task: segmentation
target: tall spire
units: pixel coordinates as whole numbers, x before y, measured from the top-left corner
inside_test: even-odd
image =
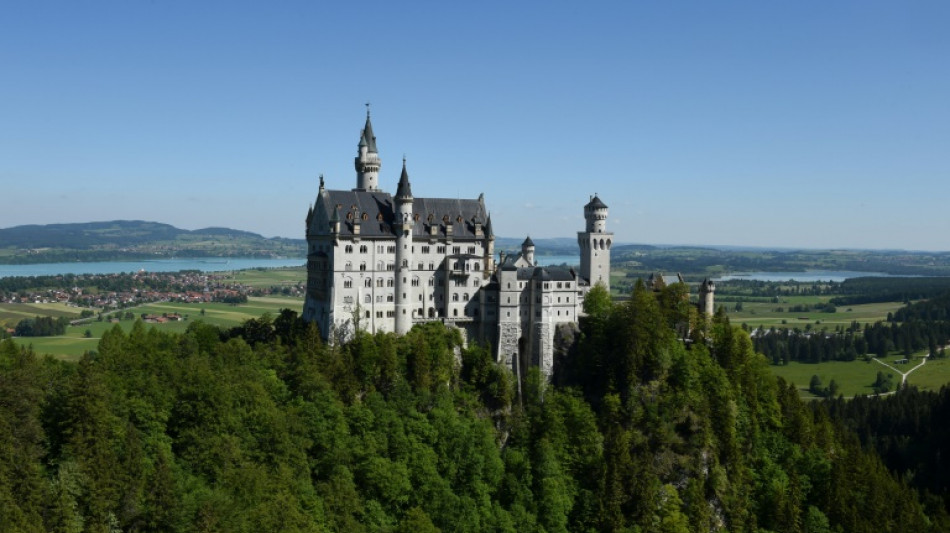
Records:
[[[373,131],[370,116],[369,105],[367,102],[367,113],[365,125],[360,134],[360,139],[358,147],[358,152],[354,162],[357,175],[357,184],[354,190],[361,191],[378,191],[378,174],[381,164],[377,149],[376,138]]]
[[[412,197],[410,182],[406,166],[406,159],[404,155],[402,170],[400,179],[398,183],[396,194],[396,198],[406,198],[411,199]]]
[[[366,121],[362,133],[361,143],[365,143],[369,153],[377,153],[376,139],[372,127],[370,115],[370,105],[367,101],[366,105],[367,109]]]

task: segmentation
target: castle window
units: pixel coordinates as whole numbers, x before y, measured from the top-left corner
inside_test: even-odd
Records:
[[[412,280],[412,286],[414,287],[418,287],[419,285],[419,279],[418,277],[414,277]]]
[[[369,214],[364,212],[361,217],[363,221],[367,221],[369,217],[368,215]],[[381,220],[381,213],[378,219]]]
[[[421,271],[424,270],[424,263],[420,262],[419,264],[418,262],[418,266],[417,270]]]
[[[361,245],[360,248],[360,253],[367,253],[368,249],[366,245]]]
[[[380,211],[380,213],[378,213],[376,219],[378,220],[376,221],[382,222],[383,220],[383,215]],[[364,217],[366,216],[364,213]]]
[[[453,309],[453,317],[457,317],[458,315],[458,309],[456,308],[457,309]]]
[[[440,254],[445,254],[446,250],[446,246],[442,245],[438,246],[437,247],[437,253]]]
[[[384,249],[384,246],[382,245],[378,245],[377,248],[377,253],[382,253]]]
[[[443,223],[448,223],[450,219],[449,219],[448,215],[444,215],[442,219]]]
[[[473,270],[476,271],[480,271],[480,264],[477,262],[476,262],[473,267]]]
[[[477,278],[476,277],[473,281],[473,285],[476,287],[478,287],[480,284],[480,280]]]
[[[348,304],[353,303],[353,297],[351,296],[345,296],[343,300],[344,302]]]
[[[352,270],[352,263],[350,262],[346,262],[345,265],[345,270],[348,271]]]
[[[457,223],[462,223],[463,221],[463,219],[460,214],[456,219]]]
[[[452,298],[453,302],[458,302],[459,300],[459,294],[454,292]]]
[[[469,299],[469,295],[468,293],[464,293],[463,298],[464,296],[464,301],[466,301],[466,303]]]
[[[387,287],[393,287],[394,285],[394,279],[391,278],[387,280]]]
[[[562,288],[562,283],[560,282],[557,283],[557,288],[560,289]]]
[[[433,262],[430,262],[429,265],[429,269],[430,271],[435,270],[435,267]]]
[[[344,281],[344,288],[352,288],[352,279],[350,278],[346,278]]]
[[[419,294],[418,299],[419,301],[423,301],[423,297],[422,294]]]
[[[383,287],[384,283],[384,279],[382,278],[378,278],[376,284],[377,287]]]
[[[382,303],[383,301],[383,296],[381,295],[377,295],[376,298],[376,302],[378,303]]]
[[[430,246],[422,246],[422,248],[421,249],[423,254],[427,254],[430,253]]]
[[[434,219],[434,215],[430,213],[427,217],[427,222],[432,223]]]
[[[370,312],[368,309],[365,313],[365,318],[369,319],[371,315],[370,316]]]
[[[452,253],[456,255],[460,254],[460,246],[453,246],[453,251]]]
[[[353,251],[353,246],[351,245],[346,245],[345,248],[345,253],[352,253]]]
[[[348,220],[352,220],[353,218],[353,214],[352,212],[348,212],[346,216],[347,221]]]
[[[360,267],[359,266],[360,271],[366,271],[366,264],[365,262],[361,262]]]
[[[394,271],[394,263],[388,263],[387,266],[387,270],[390,271]]]
[[[364,287],[371,288],[372,286],[372,278],[367,277],[367,278],[364,279]]]
[[[421,215],[417,213],[415,214],[414,215],[414,221],[417,222],[420,220],[421,216]]]
[[[377,269],[378,271],[382,271],[384,268],[384,264],[382,261],[378,261],[380,262],[377,262]]]
[[[388,246],[387,249],[387,253],[395,253],[395,247],[394,245],[392,246]]]
[[[476,247],[474,246],[469,246],[468,249],[468,253],[474,255],[476,252]]]
[[[376,317],[378,318],[382,318],[383,316],[383,312],[381,311],[377,311],[376,313]]]
[[[364,303],[368,304],[372,303],[372,298],[370,294],[366,294],[364,298]]]
[[[433,287],[434,287],[435,283],[435,278],[433,277],[428,279],[428,286]]]
[[[387,295],[386,300],[388,302],[392,302],[394,301],[394,297],[392,294],[388,294],[390,295]]]

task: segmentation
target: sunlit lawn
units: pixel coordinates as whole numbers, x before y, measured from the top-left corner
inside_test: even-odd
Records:
[[[184,321],[155,324],[146,324],[146,327],[154,327],[162,331],[179,332],[185,331],[190,323],[196,320],[227,328],[238,325],[249,319],[258,318],[265,313],[278,314],[281,309],[286,308],[299,312],[303,300],[299,298],[267,297],[259,298],[251,297],[247,304],[232,305],[220,303],[190,304],[169,302],[149,304],[129,309],[138,319],[142,314],[159,315],[177,313],[188,317]],[[117,323],[111,323],[107,320],[99,321],[94,319],[87,323],[68,327],[65,336],[20,338],[15,339],[20,345],[31,345],[38,354],[48,354],[68,360],[77,360],[85,351],[95,350],[99,339],[104,331],[112,328],[117,324],[127,332],[132,326],[135,320],[121,320]],[[92,337],[85,338],[87,330]],[[124,315],[125,310],[118,312]],[[201,314],[202,308],[206,314]]]

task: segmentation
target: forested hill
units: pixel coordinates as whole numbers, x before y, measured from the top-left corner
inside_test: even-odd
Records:
[[[28,263],[52,261],[133,259],[142,257],[169,256],[274,256],[304,256],[306,248],[304,239],[266,238],[256,233],[219,227],[188,230],[157,222],[116,220],[112,221],[68,224],[26,225],[0,229],[0,263]]]
[[[462,347],[459,332],[434,322],[415,326],[407,335],[358,333],[349,343],[323,344],[316,328],[287,310],[225,331],[195,320],[184,334],[147,330],[140,321],[125,333],[117,324],[78,364],[43,359],[7,340],[0,343],[0,530],[32,532],[48,531],[521,532],[788,532],[807,533],[912,531],[916,533],[950,531],[941,486],[931,486],[926,498],[892,474],[845,424],[828,415],[824,405],[806,407],[794,386],[775,379],[763,357],[754,353],[748,335],[719,315],[709,324],[691,312],[673,286],[658,296],[638,283],[628,303],[612,303],[605,290],[594,288],[584,304],[588,315],[571,350],[560,355],[553,385],[546,384],[534,369],[521,383],[482,346]],[[683,344],[672,325],[692,319],[697,343]]]

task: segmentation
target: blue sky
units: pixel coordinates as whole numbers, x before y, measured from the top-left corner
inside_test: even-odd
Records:
[[[330,188],[354,187],[353,159],[368,100],[382,160],[381,186],[394,191],[405,154],[415,195],[486,198],[497,236],[570,237],[583,227],[582,206],[595,191],[611,208],[608,224],[619,242],[833,248],[950,249],[950,2],[707,2],[326,2],[46,1],[10,0],[0,5],[0,226],[121,219],[155,220],[190,229],[221,225],[271,236],[303,237],[303,220],[323,172]]]

